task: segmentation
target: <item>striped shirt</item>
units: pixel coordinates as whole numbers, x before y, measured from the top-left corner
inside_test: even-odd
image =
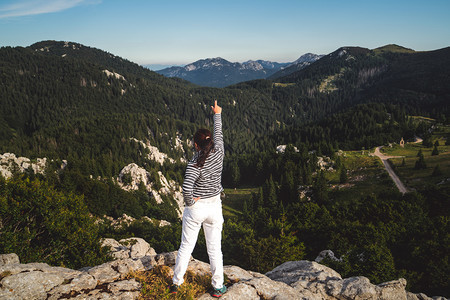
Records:
[[[223,166],[224,152],[224,148],[222,128],[221,114],[214,114],[214,125],[213,140],[215,145],[214,150],[210,152],[204,164],[201,168],[195,166],[199,152],[196,152],[192,160],[187,165],[185,177],[183,185],[183,193],[185,205],[190,206],[195,203],[194,198],[200,197],[202,199],[213,197],[219,195],[223,190],[221,183],[221,179]]]

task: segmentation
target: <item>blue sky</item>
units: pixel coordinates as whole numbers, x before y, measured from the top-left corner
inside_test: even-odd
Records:
[[[203,58],[220,57],[233,62],[262,59],[280,62],[291,62],[306,53],[327,54],[342,46],[359,46],[371,49],[393,43],[420,51],[433,50],[450,46],[450,0],[407,0],[403,1],[389,0],[274,0],[270,1],[260,0],[228,0],[224,1],[210,0],[179,0],[0,0],[0,46],[28,46],[41,40],[56,40],[77,42],[92,47],[98,48],[140,64],[184,65]]]

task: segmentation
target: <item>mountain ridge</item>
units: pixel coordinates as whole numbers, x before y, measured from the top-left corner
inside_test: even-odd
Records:
[[[293,73],[303,69],[307,67],[311,64],[323,57],[325,55],[319,55],[311,53],[306,53],[290,64],[284,68],[267,77],[267,79],[276,79]]]
[[[195,62],[188,64],[183,67],[169,67],[156,72],[167,77],[178,77],[199,85],[213,87],[223,87],[245,81],[251,80],[268,78],[283,69],[287,68],[291,71],[286,71],[282,74],[287,74],[305,67],[322,56],[308,53],[298,58],[296,61],[289,63],[281,63],[263,60],[249,60],[242,63],[234,62],[234,63],[219,57],[215,58],[211,58],[201,59]]]

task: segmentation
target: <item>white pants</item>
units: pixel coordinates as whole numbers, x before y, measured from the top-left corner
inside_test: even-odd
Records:
[[[223,258],[221,250],[221,233],[224,220],[223,219],[220,195],[206,199],[201,199],[189,207],[185,207],[183,214],[182,225],[182,231],[181,244],[177,256],[174,272],[173,283],[180,286],[184,281],[184,275],[187,269],[190,257],[195,246],[200,228],[203,225],[212,276],[212,286],[215,288],[222,288],[224,279],[223,274]]]

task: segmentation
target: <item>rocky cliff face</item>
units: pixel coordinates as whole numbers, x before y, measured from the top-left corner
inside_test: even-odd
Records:
[[[32,170],[36,174],[43,174],[46,168],[47,158],[38,158],[34,161],[32,161],[28,158],[24,157],[18,157],[13,153],[5,153],[0,155],[0,174],[5,178],[11,178],[14,172],[18,172],[22,173],[28,170]],[[68,161],[63,161],[63,165],[60,167],[64,168]]]
[[[143,168],[133,163],[131,163],[123,168],[120,172],[119,176],[117,179],[118,184],[125,190],[137,190],[142,183],[146,190],[153,195],[157,203],[162,203],[163,201],[160,195],[167,195],[173,197],[178,205],[178,209],[177,211],[180,218],[184,207],[184,201],[180,185],[173,180],[168,180],[161,171],[157,172],[158,178],[152,180],[150,173]],[[157,179],[159,182],[155,182]]]
[[[147,191],[152,194],[157,203],[163,203],[162,195],[173,197],[177,204],[177,212],[180,219],[184,207],[184,203],[181,186],[173,180],[168,180],[161,171],[157,171],[154,179],[148,171],[132,162],[123,168],[115,180],[122,189],[129,191],[138,189],[140,184],[143,183]],[[0,175],[6,178],[12,177],[14,172],[23,173],[27,171],[31,171],[35,174],[44,174],[48,160],[47,158],[38,158],[34,160],[24,157],[18,157],[13,153],[0,154]],[[170,162],[175,162],[165,154],[160,152],[155,146],[149,154],[149,159],[160,163],[161,165],[166,159]],[[178,138],[174,143],[177,148],[182,147]],[[62,160],[61,169],[65,168],[67,164],[67,160]],[[149,144],[145,147],[151,147]],[[181,161],[184,162],[183,158]]]
[[[112,253],[116,260],[97,266],[75,270],[59,267],[53,267],[43,263],[20,264],[19,258],[14,253],[0,255],[0,299],[137,299],[139,295],[141,286],[135,279],[129,279],[128,275],[133,272],[149,270],[156,266],[165,265],[174,268],[176,252],[158,254],[141,238],[130,238],[118,242],[112,239],[105,239],[102,244],[110,246]],[[289,261],[264,274],[245,270],[236,266],[224,266],[224,272],[230,281],[227,293],[220,299],[259,299],[300,299],[311,300],[326,299],[330,300],[355,299],[417,300],[446,299],[442,297],[430,298],[423,294],[415,294],[405,291],[406,279],[400,279],[376,285],[370,283],[368,279],[362,276],[343,279],[338,273],[327,267],[311,261]],[[210,273],[209,264],[197,260],[191,259],[189,266],[190,270],[200,275]],[[197,298],[202,300],[213,299],[208,293]]]

